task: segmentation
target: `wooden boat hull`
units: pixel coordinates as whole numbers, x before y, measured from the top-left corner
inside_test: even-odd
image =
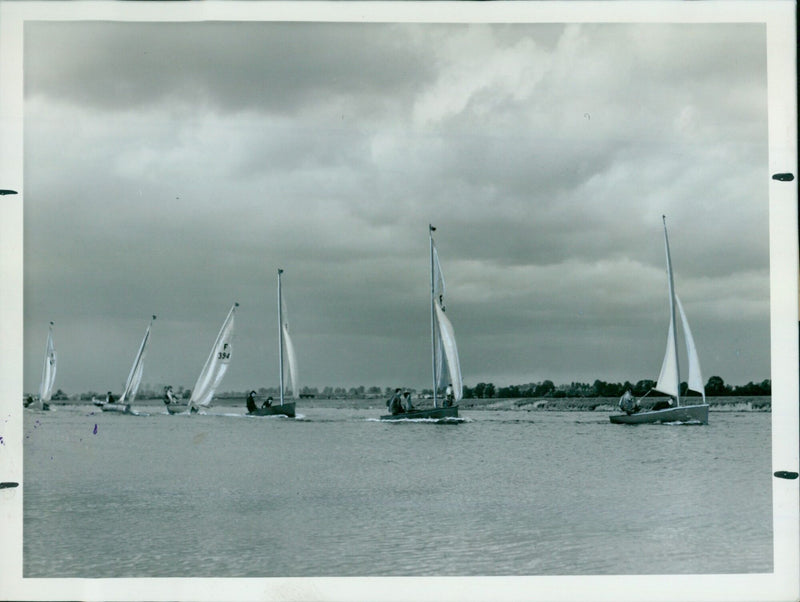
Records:
[[[609,416],[611,422],[615,424],[649,424],[675,422],[708,424],[708,404],[699,404],[697,405],[673,407],[654,411],[643,411],[631,414],[619,414]]]
[[[454,418],[458,418],[458,405],[454,406],[422,409],[391,415],[384,415],[380,416],[380,420],[392,421],[401,420],[433,419],[435,420],[439,419]]]
[[[130,414],[131,404],[127,404],[107,403],[101,406],[102,412],[114,412]]]
[[[269,407],[258,408],[252,412],[248,412],[248,415],[253,416],[263,416],[284,415],[288,417],[295,417],[295,402],[289,402],[287,403],[274,405]]]

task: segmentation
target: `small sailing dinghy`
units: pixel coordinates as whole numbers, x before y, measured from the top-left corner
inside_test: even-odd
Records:
[[[675,291],[665,216],[661,216],[663,220],[670,307],[670,320],[665,354],[660,374],[654,389],[675,398],[675,403],[661,409],[657,403],[652,410],[638,411],[639,402],[626,414],[610,415],[610,422],[617,424],[637,424],[677,422],[695,424],[708,424],[708,409],[696,346],[682,305]],[[698,392],[702,395],[702,404],[682,404],[680,393],[680,373],[678,355],[676,313],[676,308],[680,316],[689,365],[688,389]]]
[[[131,414],[131,405],[135,398],[142,380],[144,360],[149,342],[152,324],[157,316],[153,315],[145,333],[128,376],[123,392],[117,401],[104,403],[100,406],[103,412],[118,412]]]
[[[281,287],[281,277],[284,269],[278,269],[278,296],[279,352],[280,392],[280,405],[263,405],[253,411],[249,411],[247,415],[256,416],[264,416],[283,415],[289,417],[295,417],[295,408],[296,402],[285,402],[284,397],[284,370],[288,368],[288,374],[291,385],[292,398],[296,399],[298,392],[296,365],[296,358],[293,345],[289,333],[289,324]],[[286,354],[287,363],[284,363],[284,349]]]
[[[201,408],[206,408],[210,407],[214,394],[221,383],[231,359],[234,328],[235,309],[240,305],[235,302],[224,321],[205,364],[195,384],[190,398],[187,403],[167,404],[167,409],[170,414],[183,413],[196,413]]]
[[[49,324],[48,336],[46,343],[44,362],[41,382],[40,386],[38,399],[33,399],[29,397],[24,404],[26,408],[44,411],[50,410],[49,402],[52,396],[56,374],[57,360],[54,344],[53,335],[53,324],[52,320]]]
[[[436,228],[429,224],[431,283],[431,343],[433,387],[433,408],[414,408],[380,416],[380,420],[407,420],[430,419],[436,420],[458,418],[458,402],[462,398],[463,386],[457,347],[453,327],[445,313],[445,283],[432,233]],[[447,391],[443,400],[439,395],[440,390]]]

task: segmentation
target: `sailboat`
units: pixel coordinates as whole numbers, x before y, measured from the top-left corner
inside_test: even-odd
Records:
[[[437,250],[432,234],[437,229],[429,223],[431,314],[431,346],[433,389],[433,407],[407,410],[396,414],[382,415],[381,420],[445,419],[458,417],[458,402],[462,398],[463,386],[457,347],[453,327],[445,313],[445,285]],[[447,392],[443,400],[439,395],[440,389],[446,389]]]
[[[150,337],[150,333],[153,321],[157,319],[154,314],[148,325],[130,371],[122,394],[116,402],[108,402],[101,405],[102,411],[113,411],[131,414],[131,405],[135,398],[142,379],[144,362],[145,357]]]
[[[52,320],[49,324],[49,329],[46,344],[42,376],[40,386],[38,399],[30,399],[25,402],[25,407],[46,411],[50,409],[49,402],[52,396],[56,374],[57,360],[54,344],[53,335],[53,324]]]
[[[263,406],[247,414],[255,416],[282,415],[295,418],[295,402],[285,402],[284,397],[285,392],[284,379],[285,368],[289,369],[288,374],[291,384],[292,398],[296,399],[298,391],[296,364],[296,358],[293,345],[289,333],[289,323],[282,294],[281,281],[282,269],[278,269],[278,308],[279,342],[280,401],[279,405],[273,405]],[[286,354],[286,363],[284,363],[284,350]]]
[[[200,408],[210,407],[214,395],[223,378],[231,359],[234,328],[235,309],[240,305],[238,303],[234,303],[222,325],[205,364],[195,384],[189,401],[185,404],[168,404],[167,409],[170,414],[188,411],[195,414]]]
[[[662,216],[664,231],[670,310],[670,320],[665,354],[660,374],[654,389],[675,398],[675,404],[670,400],[669,406],[662,409],[657,405],[650,411],[635,411],[629,413],[610,416],[610,422],[617,424],[637,424],[675,422],[708,424],[708,407],[706,400],[698,354],[685,312],[675,290],[665,216]],[[688,389],[701,393],[702,404],[682,404],[680,393],[680,368],[678,356],[676,310],[680,316],[689,365]]]

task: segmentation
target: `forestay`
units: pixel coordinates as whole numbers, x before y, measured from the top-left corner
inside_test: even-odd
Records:
[[[149,341],[152,323],[157,317],[153,315],[145,333],[137,353],[126,383],[125,388],[119,400],[119,403],[130,402],[134,401],[143,376],[143,371],[144,361]]]
[[[56,376],[57,360],[54,344],[53,333],[53,322],[50,322],[46,347],[42,376],[39,393],[39,399],[43,402],[50,401],[53,391]]]
[[[220,384],[231,360],[232,348],[232,340],[234,332],[234,326],[235,308],[239,306],[236,302],[231,308],[221,328],[207,360],[196,382],[188,406],[199,406],[208,407],[211,403],[215,391]]]

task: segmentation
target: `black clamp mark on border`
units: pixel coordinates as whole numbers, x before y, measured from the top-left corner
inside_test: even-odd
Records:
[[[15,482],[0,482],[0,489],[10,488],[14,488],[19,486],[19,483]]]
[[[776,471],[774,474],[775,477],[792,480],[797,479],[799,476],[797,472],[785,471]]]
[[[777,173],[772,176],[772,179],[779,181],[786,182],[790,182],[794,180],[794,175],[791,173]]]

